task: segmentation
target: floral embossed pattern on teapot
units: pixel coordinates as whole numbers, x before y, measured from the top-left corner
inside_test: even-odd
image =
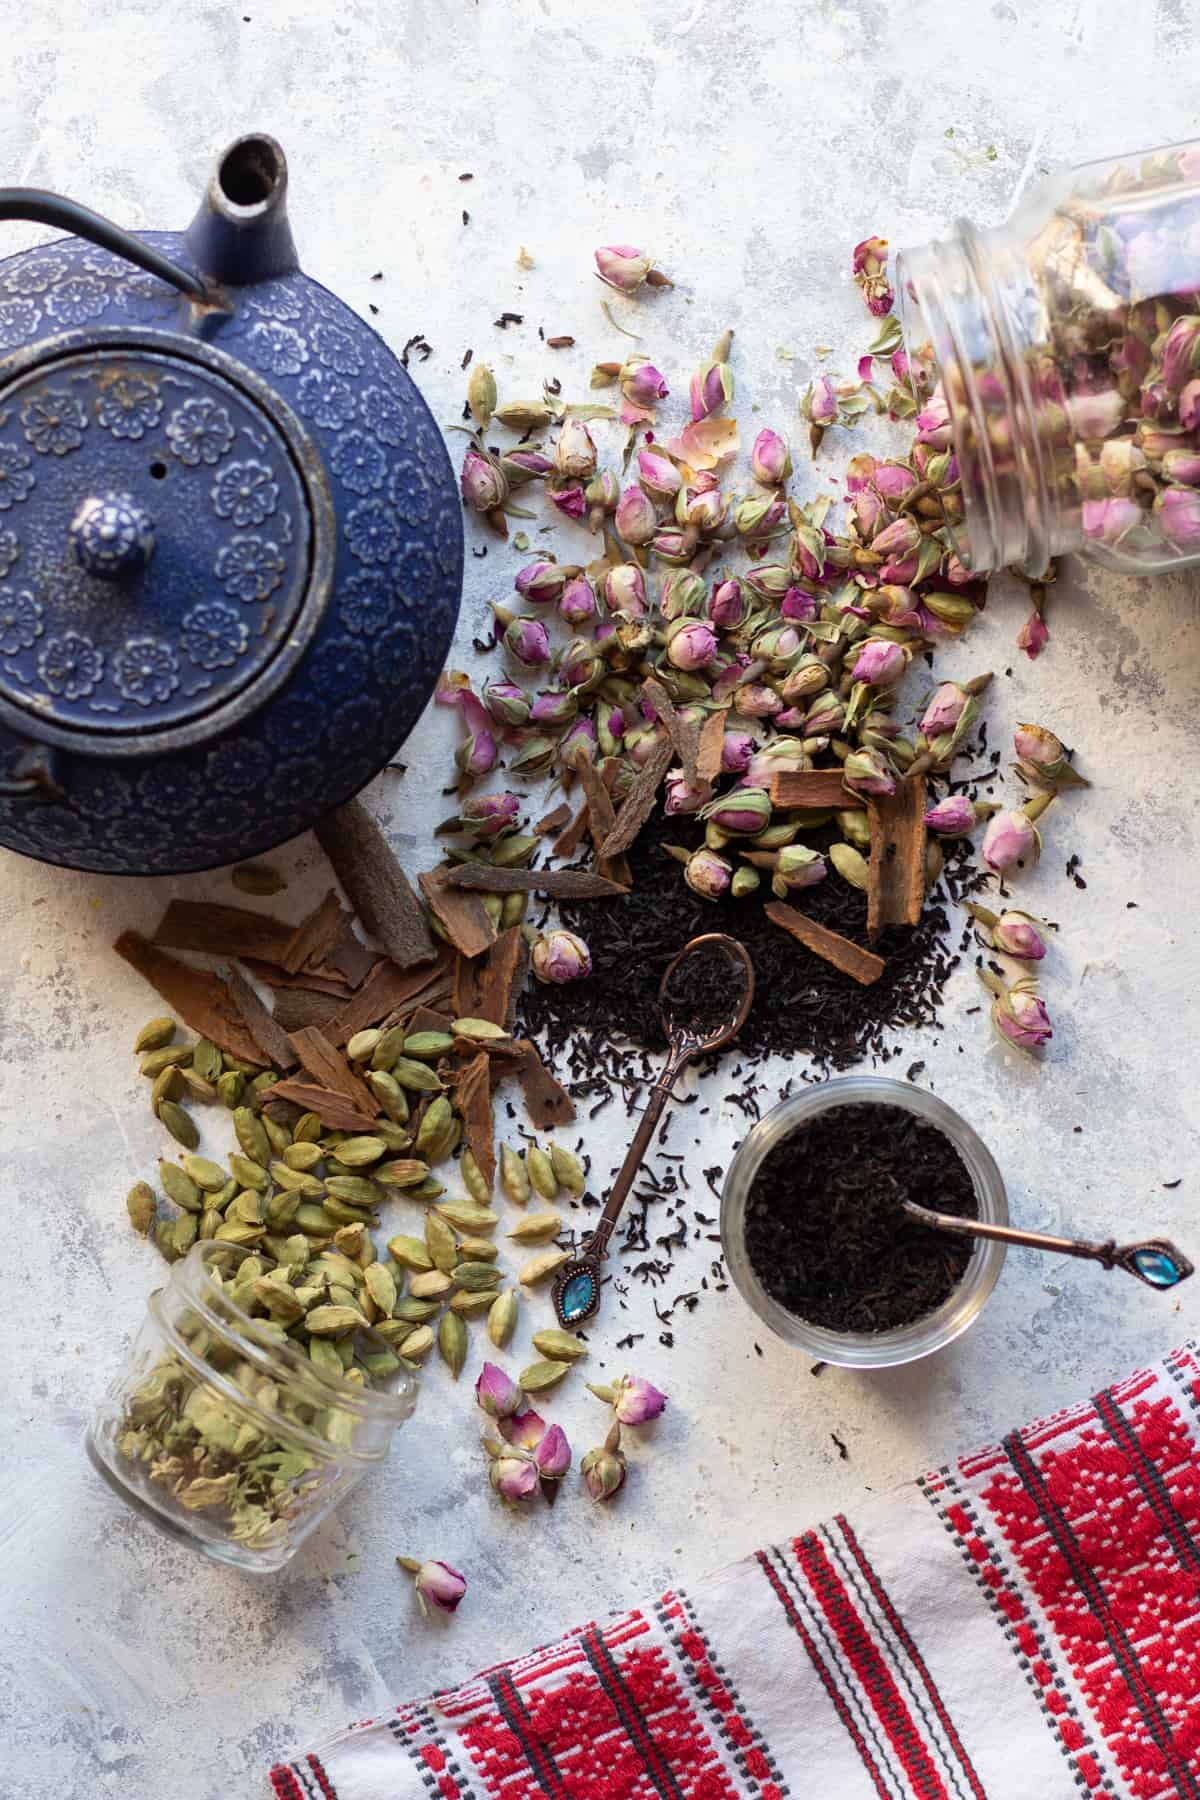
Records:
[[[130,235],[73,203],[35,190],[0,189],[0,216],[60,225],[73,234],[0,262],[0,844],[51,863],[114,873],[169,873],[233,862],[294,836],[363,787],[401,744],[432,692],[456,623],[464,558],[460,504],[444,442],[411,379],[374,330],[300,269],[286,217],[286,161],[271,138],[241,138],[222,158],[189,232]]]

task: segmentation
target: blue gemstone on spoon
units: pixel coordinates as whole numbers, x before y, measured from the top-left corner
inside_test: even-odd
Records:
[[[568,1323],[584,1316],[592,1304],[596,1291],[595,1278],[586,1271],[575,1275],[569,1280],[563,1291],[561,1304],[563,1317]]]
[[[1171,1258],[1160,1250],[1138,1250],[1131,1259],[1140,1275],[1151,1284],[1160,1288],[1167,1288],[1177,1284],[1180,1278],[1179,1268]]]

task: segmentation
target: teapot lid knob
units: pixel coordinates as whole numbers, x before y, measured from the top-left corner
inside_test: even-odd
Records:
[[[86,497],[78,509],[70,525],[70,541],[78,561],[89,574],[112,580],[145,568],[155,548],[155,526],[149,511],[129,493],[106,492]]]

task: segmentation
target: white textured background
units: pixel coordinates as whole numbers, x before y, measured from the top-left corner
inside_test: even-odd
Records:
[[[744,5],[732,0],[401,0],[239,0],[236,6],[149,0],[116,8],[2,2],[6,103],[0,118],[0,180],[58,186],[133,226],[182,226],[221,143],[249,127],[276,132],[293,164],[293,222],[306,267],[362,309],[373,299],[393,346],[422,330],[436,348],[419,379],[443,422],[461,409],[463,350],[491,360],[510,398],[554,372],[581,386],[592,359],[624,348],[603,326],[589,256],[596,242],[631,240],[653,249],[680,286],[646,302],[647,347],[679,388],[722,327],[735,326],[739,416],[791,430],[815,342],[835,347],[825,366],[847,372],[871,331],[847,272],[850,245],[868,232],[914,241],[963,212],[986,224],[1002,217],[1013,189],[1056,163],[1197,134],[1193,0],[1050,0]],[[120,1359],[162,1265],[126,1226],[123,1195],[161,1147],[127,1046],[157,1002],[107,947],[123,925],[149,927],[170,895],[237,897],[222,875],[137,884],[63,873],[0,856],[0,1152],[5,1220],[0,1342],[5,1431],[0,1470],[0,1788],[22,1800],[236,1800],[258,1793],[264,1765],[398,1695],[449,1680],[667,1582],[677,1582],[1098,1383],[1196,1328],[1200,1282],[1177,1303],[1091,1268],[1014,1255],[981,1323],[933,1364],[883,1377],[822,1376],[754,1329],[732,1292],[680,1325],[675,1350],[636,1359],[673,1397],[658,1434],[635,1449],[629,1491],[606,1513],[571,1491],[554,1511],[508,1517],[487,1494],[469,1395],[430,1372],[416,1420],[330,1530],[283,1574],[265,1583],[207,1566],[159,1538],[100,1489],[80,1450],[88,1410]],[[1052,647],[1034,670],[1011,647],[1022,609],[1002,588],[969,644],[941,659],[948,673],[1013,666],[990,698],[994,744],[1017,716],[1059,728],[1097,784],[1050,815],[1047,859],[1021,893],[1064,927],[1044,980],[1057,1036],[1041,1070],[989,1049],[969,980],[954,992],[944,1035],[906,1043],[943,1095],[971,1117],[1002,1162],[1014,1214],[1042,1227],[1172,1232],[1195,1253],[1197,625],[1192,579],[1138,586],[1095,574],[1052,596]],[[452,729],[441,715],[411,741],[407,782],[384,776],[374,797],[400,842],[425,839]],[[398,1550],[446,1556],[468,1569],[472,1593],[449,1628],[421,1625],[392,1560]],[[469,565],[461,641],[468,645],[518,560],[496,551]],[[575,1376],[551,1407],[582,1452],[599,1436],[600,1410]],[[286,852],[295,915],[327,879],[310,839]],[[580,340],[567,357],[538,352],[537,323]],[[490,323],[505,306],[526,314],[525,328],[501,334]],[[1069,851],[1081,854],[1086,893],[1063,874]],[[606,1117],[598,1155],[621,1150]],[[516,272],[522,242],[538,266]],[[814,491],[803,463],[793,491]]]

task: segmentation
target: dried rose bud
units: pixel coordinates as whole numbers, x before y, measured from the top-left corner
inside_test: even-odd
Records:
[[[816,597],[800,587],[793,585],[787,589],[779,604],[780,614],[783,619],[795,623],[810,623],[818,618],[820,613],[820,604]]]
[[[648,724],[634,726],[625,733],[625,750],[636,768],[641,768],[652,758],[657,743],[666,735],[661,726]]]
[[[546,1433],[546,1423],[534,1409],[526,1408],[498,1420],[496,1425],[500,1436],[507,1444],[520,1451],[530,1452],[536,1449]]]
[[[530,732],[523,734],[523,740],[515,755],[509,759],[509,773],[527,775],[546,773],[553,762],[558,745],[552,737]]]
[[[602,280],[622,293],[633,294],[646,280],[653,268],[653,259],[634,247],[621,245],[599,247],[593,254],[598,274]]]
[[[584,494],[588,505],[588,528],[594,533],[599,531],[606,516],[614,512],[620,498],[620,488],[616,477],[611,471],[601,471],[588,483]]]
[[[539,1477],[545,1480],[558,1480],[565,1476],[571,1465],[572,1453],[570,1444],[562,1427],[557,1424],[552,1424],[534,1449],[534,1461]]]
[[[638,480],[645,492],[654,500],[673,502],[683,483],[683,477],[675,462],[664,452],[656,448],[642,448],[638,454]]]
[[[804,750],[802,739],[782,734],[759,748],[750,760],[746,773],[748,785],[765,788],[776,773],[804,771],[811,766],[811,759]],[[738,797],[745,790],[734,788],[730,799]]]
[[[1168,487],[1159,493],[1154,503],[1154,511],[1163,535],[1175,548],[1185,551],[1193,551],[1200,543],[1200,493],[1189,487]]]
[[[715,901],[721,898],[729,889],[733,874],[731,866],[727,861],[710,849],[702,848],[695,851],[689,858],[684,870],[684,879],[690,889],[702,898]]]
[[[712,787],[706,782],[689,783],[682,768],[674,768],[668,771],[664,781],[664,811],[667,816],[696,813],[710,797]]]
[[[821,577],[826,559],[826,546],[823,533],[813,526],[801,523],[793,531],[789,555],[791,572],[810,581],[817,581]]]
[[[736,686],[734,700],[735,710],[746,717],[771,717],[783,711],[784,702],[774,690],[762,683],[750,682]]]
[[[658,519],[653,503],[640,487],[630,485],[623,492],[616,508],[614,524],[619,535],[627,544],[638,546],[650,543],[658,528]]]
[[[792,474],[792,463],[788,442],[782,435],[769,428],[763,428],[756,437],[751,453],[751,469],[755,479],[765,486],[775,487],[781,485]]]
[[[1162,380],[1169,393],[1177,395],[1189,378],[1200,366],[1200,316],[1186,313],[1171,324],[1162,346],[1161,367]]]
[[[781,600],[792,584],[792,573],[785,564],[767,563],[749,569],[742,578],[744,584],[755,597],[761,600]]]
[[[485,454],[472,448],[467,451],[462,466],[460,484],[464,504],[472,510],[485,514],[503,506],[508,498],[508,482],[495,461]]]
[[[581,1474],[590,1497],[597,1502],[607,1502],[618,1493],[626,1480],[627,1470],[626,1460],[619,1448],[601,1447],[588,1452],[581,1461]]]
[[[746,785],[735,788],[728,794],[714,799],[701,809],[700,817],[706,821],[711,820],[722,831],[730,835],[753,836],[769,824],[771,816],[771,801],[766,788]]]
[[[500,466],[508,481],[510,488],[518,488],[533,480],[542,479],[552,472],[554,466],[551,460],[539,452],[528,450],[515,450],[500,457]]]
[[[1141,525],[1145,516],[1141,507],[1133,499],[1114,497],[1108,499],[1083,501],[1081,509],[1082,528],[1086,538],[1112,546],[1117,546],[1128,533]]]
[[[892,310],[894,295],[886,274],[888,245],[887,240],[872,236],[856,245],[853,254],[853,273],[872,316],[883,317]]]
[[[1014,745],[1018,758],[1026,762],[1052,767],[1064,761],[1066,757],[1065,747],[1056,734],[1034,723],[1020,722],[1017,726],[1014,736]]]
[[[971,696],[960,684],[945,681],[934,691],[919,722],[919,730],[930,741],[955,730],[967,715],[969,724],[979,709]]]
[[[698,616],[703,612],[707,595],[707,586],[702,577],[687,569],[677,569],[666,576],[661,585],[659,600],[659,610],[662,617],[670,622],[685,615]]]
[[[789,892],[799,891],[822,882],[827,877],[827,867],[820,853],[806,846],[793,844],[780,849],[772,877],[772,890],[777,898],[785,898]]]
[[[458,823],[460,828],[481,839],[496,837],[506,830],[516,825],[521,815],[521,800],[515,793],[500,792],[492,794],[472,797],[463,802]]]
[[[398,1564],[414,1575],[414,1585],[422,1615],[427,1617],[430,1606],[447,1613],[454,1613],[467,1591],[467,1582],[464,1575],[447,1562],[439,1560],[419,1561],[415,1558],[397,1557]]]
[[[586,717],[579,717],[569,728],[561,740],[558,749],[560,763],[567,768],[575,767],[581,759],[595,763],[598,746],[598,735],[593,721]],[[540,740],[549,743],[553,752],[553,740]],[[518,765],[514,761],[510,766],[514,768]]]
[[[589,480],[597,468],[597,450],[586,423],[579,419],[568,416],[563,421],[555,447],[555,467],[560,475],[571,480]]]
[[[752,641],[751,650],[755,659],[764,661],[770,664],[774,673],[780,673],[787,668],[801,651],[805,639],[793,624],[781,624],[757,633]]]
[[[1176,484],[1194,487],[1200,484],[1200,453],[1193,449],[1176,448],[1172,450],[1163,458],[1161,472],[1168,481]]]
[[[838,414],[838,402],[836,390],[832,379],[827,376],[820,376],[810,383],[801,402],[801,414],[812,426],[823,429],[834,423]]]
[[[601,706],[597,711],[595,718],[598,747],[602,756],[606,758],[618,755],[623,747],[624,733],[624,714],[619,706]]]
[[[517,592],[526,602],[553,603],[559,599],[567,583],[581,572],[578,566],[541,560],[527,565],[517,573],[514,584]]]
[[[475,1394],[478,1406],[492,1419],[507,1418],[519,1410],[524,1398],[521,1388],[498,1366],[491,1362],[485,1362],[475,1384]]]
[[[790,705],[809,701],[829,686],[829,668],[816,655],[805,655],[783,680],[780,686],[780,692],[784,700]]]
[[[907,658],[904,648],[899,644],[887,639],[868,637],[859,643],[852,668],[855,681],[877,687],[889,687],[900,679],[907,665]]]
[[[574,933],[560,929],[551,931],[539,939],[532,949],[531,962],[534,974],[541,981],[548,984],[562,984],[587,977],[591,971],[591,956],[586,942]]]
[[[578,714],[578,703],[574,690],[544,690],[538,694],[531,709],[530,723],[542,730],[564,729]]]
[[[896,783],[894,773],[884,756],[878,749],[871,748],[854,751],[847,757],[843,766],[843,780],[847,787],[862,794],[889,796],[895,793]]]
[[[548,634],[541,620],[531,616],[517,616],[510,621],[503,634],[503,642],[511,654],[526,667],[539,667],[550,661],[550,647]]]
[[[742,774],[747,771],[756,748],[755,740],[745,732],[726,730],[723,739],[721,769],[723,773]]]
[[[675,513],[678,523],[706,536],[711,535],[720,529],[727,517],[729,505],[727,498],[720,490],[714,478],[698,477],[696,481],[680,489],[676,498]]]
[[[685,671],[701,669],[711,661],[718,648],[717,637],[710,625],[702,621],[685,618],[674,621],[667,630],[666,657],[675,668]]]
[[[697,422],[716,414],[734,397],[734,376],[727,360],[714,360],[695,371],[690,379],[689,392],[692,422]]]
[[[1033,607],[1020,628],[1015,641],[1018,648],[1023,650],[1033,661],[1039,656],[1049,640],[1049,632],[1042,614],[1038,608]]]
[[[895,520],[876,535],[872,542],[872,550],[884,559],[903,558],[915,552],[921,541],[921,534],[916,520],[910,515],[905,515]]]
[[[872,480],[872,485],[881,498],[891,506],[897,506],[903,501],[917,484],[916,478],[908,465],[896,463],[881,463],[876,466]]]
[[[627,562],[614,565],[605,574],[603,588],[605,603],[611,613],[630,619],[643,619],[649,611],[644,573],[636,563]]]
[[[1122,396],[1113,389],[1099,392],[1078,394],[1067,402],[1067,411],[1072,431],[1076,437],[1086,441],[1103,439],[1115,432],[1123,422],[1126,411],[1126,404]]]
[[[587,577],[580,574],[567,583],[558,601],[558,612],[565,621],[574,626],[588,623],[597,616],[597,603],[595,593]]]
[[[577,483],[566,487],[554,487],[547,485],[545,492],[547,498],[556,509],[565,516],[574,520],[581,520],[586,516],[587,508],[583,487]]]
[[[1011,988],[997,995],[991,1008],[991,1020],[999,1035],[1017,1047],[1030,1052],[1042,1048],[1053,1036],[1050,1018],[1044,1003],[1033,989],[1032,978],[1025,978],[1013,984]]]
[[[1047,945],[1037,927],[1039,922],[1024,912],[1013,910],[1001,914],[990,927],[992,948],[1018,960],[1039,961],[1046,955]]]
[[[781,495],[748,498],[738,503],[733,512],[734,527],[740,537],[757,541],[771,536],[780,528],[787,516],[786,502]]]
[[[749,609],[742,583],[737,577],[730,577],[715,585],[709,597],[707,611],[710,621],[719,631],[735,631],[746,619]]]
[[[615,1416],[622,1425],[639,1426],[648,1423],[661,1415],[667,1404],[667,1396],[642,1377],[626,1375],[612,1386],[612,1403]]]
[[[962,836],[968,834],[978,822],[981,814],[974,803],[963,793],[947,796],[928,809],[923,817],[927,829],[939,835],[950,836]]]
[[[530,1498],[538,1491],[539,1477],[536,1464],[521,1458],[503,1456],[494,1459],[489,1466],[489,1479],[494,1489],[506,1503],[516,1505]]]
[[[948,404],[939,383],[915,419],[919,441],[938,449],[947,449],[951,443],[951,424]]]
[[[670,391],[662,374],[647,358],[628,358],[623,366],[619,379],[622,395],[637,408],[652,408],[658,400],[667,398]]]
[[[1184,385],[1179,396],[1178,411],[1179,422],[1185,431],[1194,432],[1200,425],[1200,378],[1193,378]]]
[[[1035,824],[1024,811],[1000,811],[989,822],[982,846],[982,856],[991,871],[1002,874],[1023,860],[1040,855],[1041,838]]]

